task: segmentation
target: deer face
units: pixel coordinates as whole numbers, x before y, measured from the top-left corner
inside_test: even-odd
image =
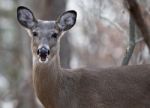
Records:
[[[21,6],[17,8],[17,17],[20,24],[24,27],[25,27],[29,34],[31,38],[31,45],[32,51],[34,58],[38,59],[40,63],[46,63],[52,59],[56,54],[59,49],[59,40],[62,34],[66,31],[72,28],[76,22],[76,16],[77,16],[76,12],[72,10],[64,12],[62,15],[60,15],[56,21],[45,21],[37,19],[35,17],[31,10],[28,9],[28,8]]]

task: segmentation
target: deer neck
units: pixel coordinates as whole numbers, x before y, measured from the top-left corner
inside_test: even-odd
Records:
[[[55,100],[56,100],[55,98],[57,97],[57,93],[56,93],[58,86],[57,88],[58,81],[60,77],[59,77],[61,74],[60,70],[61,71],[59,59],[59,55],[56,55],[50,62],[46,63],[40,63],[38,60],[34,59],[33,60],[33,80],[34,88],[36,92],[36,94],[41,101],[43,105],[45,105],[49,108],[49,106],[52,107],[56,106],[55,105]]]

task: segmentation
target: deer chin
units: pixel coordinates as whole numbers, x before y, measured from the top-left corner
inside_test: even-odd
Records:
[[[48,63],[48,58],[42,59],[44,58],[39,58],[39,62],[42,63]]]
[[[39,62],[42,63],[48,63],[48,56],[39,56]]]

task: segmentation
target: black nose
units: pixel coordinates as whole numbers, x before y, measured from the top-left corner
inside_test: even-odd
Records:
[[[37,55],[45,57],[44,56],[50,55],[49,54],[49,49],[48,49],[44,47],[40,48],[39,48],[37,52]]]

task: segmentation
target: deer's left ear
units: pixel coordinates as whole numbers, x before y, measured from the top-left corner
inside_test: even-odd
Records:
[[[64,12],[59,18],[58,17],[57,23],[60,29],[64,31],[71,29],[75,24],[76,23],[76,19],[77,15],[76,11],[72,10]]]

